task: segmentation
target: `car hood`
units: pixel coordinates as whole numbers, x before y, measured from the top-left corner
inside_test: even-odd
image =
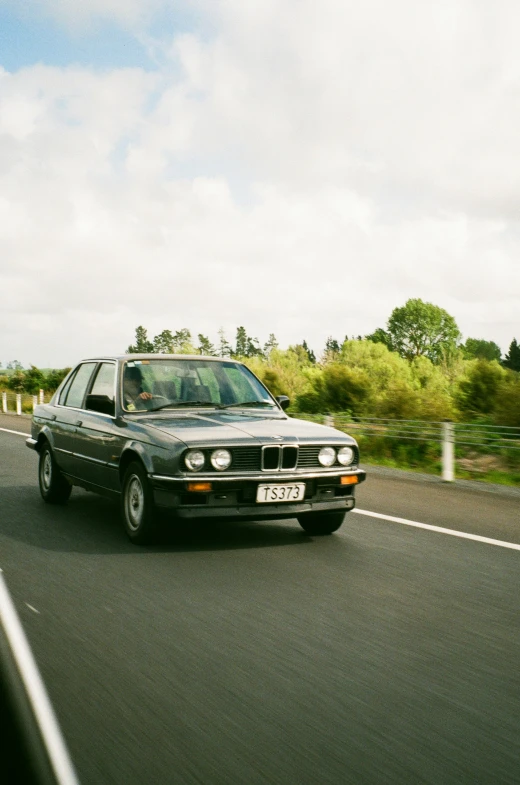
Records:
[[[356,443],[353,438],[333,428],[302,420],[284,417],[241,414],[234,412],[219,411],[199,413],[188,412],[174,415],[152,414],[136,418],[139,422],[181,440],[189,447],[218,442],[223,445],[256,443],[263,444],[286,442],[301,443]]]

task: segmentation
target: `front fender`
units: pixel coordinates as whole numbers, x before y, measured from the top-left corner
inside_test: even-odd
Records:
[[[153,457],[149,449],[146,450],[141,442],[132,440],[125,445],[121,454],[120,463],[120,470],[122,475],[129,463],[137,457],[143,464],[147,473],[151,475],[154,471],[154,464]],[[148,449],[151,445],[147,445]]]

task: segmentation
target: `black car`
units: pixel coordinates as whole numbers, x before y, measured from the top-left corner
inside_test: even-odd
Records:
[[[159,510],[172,520],[214,518],[241,520],[297,518],[304,531],[314,535],[331,534],[341,526],[346,512],[354,508],[354,486],[366,478],[359,466],[359,452],[355,440],[339,430],[286,416],[284,411],[290,403],[286,395],[275,398],[245,365],[229,359],[188,355],[132,354],[84,360],[71,371],[48,404],[36,406],[28,445],[39,453],[39,484],[43,499],[50,503],[66,503],[74,485],[102,494],[119,497],[126,532],[132,541],[142,545],[153,540]]]

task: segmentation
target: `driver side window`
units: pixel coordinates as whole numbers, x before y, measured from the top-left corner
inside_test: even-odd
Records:
[[[96,374],[90,393],[87,397],[86,405],[87,409],[114,416],[115,412],[115,376],[116,368],[115,363],[101,363]]]

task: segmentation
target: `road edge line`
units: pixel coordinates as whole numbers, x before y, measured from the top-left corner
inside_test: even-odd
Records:
[[[434,532],[471,540],[487,544],[520,551],[520,544],[511,543],[482,536],[422,523],[402,518],[355,508],[352,512],[368,516],[418,528]]]
[[[25,432],[21,432],[9,429],[3,428],[0,427],[0,431],[6,432],[10,433],[27,437],[30,437],[30,433]]]

